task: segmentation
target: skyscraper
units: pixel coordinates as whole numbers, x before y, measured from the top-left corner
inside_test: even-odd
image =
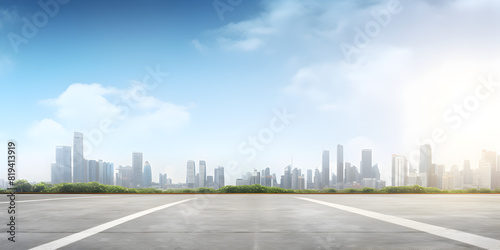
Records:
[[[117,183],[116,185],[122,186],[127,188],[131,188],[133,185],[133,169],[131,166],[127,166],[123,167],[124,166],[119,166],[117,170],[118,170],[118,176],[116,181]]]
[[[404,186],[406,185],[406,181],[408,174],[408,164],[406,159],[404,156],[396,155],[392,155],[392,186]]]
[[[328,186],[329,184],[330,174],[329,156],[329,152],[328,150],[324,150],[322,156],[322,171],[321,176],[322,174],[321,188],[329,187]]]
[[[374,164],[376,165],[372,166],[372,169],[371,178],[373,178],[377,180],[380,180],[380,171],[378,165],[379,164]]]
[[[165,188],[167,184],[167,173],[163,174],[159,173],[159,182],[160,188]]]
[[[463,168],[464,182],[464,187],[467,188],[472,188],[472,186],[469,186],[473,184],[473,171],[471,170],[470,161],[465,159]]]
[[[312,169],[308,169],[307,172],[307,189],[313,189],[313,173]]]
[[[424,144],[426,145],[421,145],[420,150],[419,172],[421,182],[420,180],[422,186],[427,187],[427,183],[428,175],[430,174],[429,171],[432,166],[432,150],[429,144]]]
[[[255,168],[252,174],[250,179],[250,183],[249,183],[250,185],[257,184],[261,184],[261,179],[260,181],[261,175],[260,171],[259,173]]]
[[[273,186],[273,177],[270,172],[270,168],[268,166],[264,171],[263,169],[264,174],[263,179],[264,181],[262,182],[261,180],[261,183],[262,185],[270,187]]]
[[[192,160],[188,160],[187,163],[187,164],[186,183],[189,189],[190,188],[194,188],[195,186],[195,162]]]
[[[318,168],[315,169],[314,180],[314,189],[321,189],[322,184],[321,183],[322,178],[321,177],[321,173]]]
[[[363,149],[362,151],[361,170],[361,174],[363,179],[366,178],[372,178],[372,150],[370,149]]]
[[[147,160],[144,164],[143,181],[143,187],[147,187],[145,188],[151,187],[152,179],[152,175],[151,166],[149,162]]]
[[[340,189],[341,188],[344,186],[342,185],[344,182],[344,174],[343,176],[344,171],[343,154],[343,146],[339,144],[337,146],[337,183]]]
[[[217,189],[221,188],[221,187],[225,186],[224,173],[224,167],[220,166],[218,168],[214,169],[214,188]]]
[[[59,178],[60,183],[71,183],[72,181],[71,160],[71,147],[67,146],[57,146],[56,149],[56,165],[60,172],[58,180]]]
[[[281,182],[281,187],[287,189],[291,189],[292,187],[292,172],[291,165],[287,165],[289,166],[285,167],[284,172],[283,178]]]
[[[61,177],[61,173],[60,169],[56,163],[52,163],[51,166],[51,184],[57,184],[61,183],[60,179]]]
[[[88,176],[89,182],[98,182],[99,180],[99,166],[97,161],[95,160],[89,160],[89,174]]]
[[[206,187],[206,162],[204,160],[200,160],[199,163],[199,187]]]
[[[140,152],[133,152],[132,155],[132,159],[133,179],[133,186],[134,188],[139,187],[142,185],[143,179],[142,172],[143,174],[143,154]]]
[[[500,186],[499,184],[500,180],[497,180],[496,170],[497,162],[497,156],[496,152],[492,151],[483,150],[481,154],[481,158],[479,164],[481,168],[481,166],[488,167],[485,165],[489,165],[490,174],[490,178],[491,180],[489,182],[491,186],[492,187],[489,188],[494,189]]]
[[[292,178],[291,182],[292,184],[291,188],[294,189],[298,189],[298,184],[299,186],[298,180],[299,182],[298,176],[299,178],[299,172],[297,168],[294,168],[292,171]]]
[[[87,182],[85,173],[86,171],[85,167],[85,162],[83,154],[83,134],[78,132],[74,132],[73,151],[73,182],[77,183],[80,182]]]
[[[105,176],[106,171],[105,170],[106,167],[104,162],[102,161],[104,160],[98,160],[98,181],[99,183],[104,184]]]

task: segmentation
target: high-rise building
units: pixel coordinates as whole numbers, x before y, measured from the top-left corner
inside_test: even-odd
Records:
[[[83,134],[78,132],[74,132],[73,149],[73,182],[78,183],[84,182],[83,183],[87,182],[86,175],[85,162],[83,152]]]
[[[195,188],[195,175],[196,177],[195,170],[195,161],[191,160],[188,160],[187,162],[187,166],[186,183],[188,188]]]
[[[71,156],[71,147],[67,146],[57,146],[56,149],[56,165],[60,172],[60,178],[59,176],[60,183],[71,183],[72,181]]]
[[[432,166],[432,150],[430,145],[429,144],[425,144],[420,146],[420,156],[419,167],[420,181],[422,186],[427,187],[427,181],[430,173],[429,170]]]
[[[313,173],[312,169],[308,169],[307,172],[307,189],[312,189],[314,188],[313,183]]]
[[[321,189],[322,187],[322,183],[321,185],[322,180],[321,173],[318,168],[315,169],[314,180],[314,189]]]
[[[134,174],[133,169],[131,166],[127,166],[123,167],[124,166],[119,166],[117,175],[118,175],[117,179],[117,183],[116,185],[122,186],[128,188],[132,188],[133,186],[133,178]]]
[[[108,185],[112,185],[116,184],[114,182],[114,163],[108,163],[107,174],[107,181]]]
[[[298,178],[298,187],[297,189],[301,190],[305,189],[305,179],[303,175],[300,175]]]
[[[470,165],[470,161],[465,159],[463,168],[464,182],[464,188],[472,188],[473,180],[473,172]]]
[[[113,163],[105,162],[101,160],[99,160],[99,178],[98,182],[105,185],[114,185],[114,174],[113,176],[114,171],[114,167]]]
[[[371,174],[372,178],[377,179],[375,180],[380,180],[380,171],[378,165],[379,164],[374,164],[376,165],[372,166],[372,172]]]
[[[328,150],[324,150],[322,156],[322,171],[321,176],[322,174],[321,188],[325,188],[328,187],[329,183],[330,175],[330,167],[329,156],[329,152]]]
[[[497,164],[497,156],[496,152],[492,151],[483,150],[481,154],[481,158],[479,163],[480,167],[480,169],[482,165],[485,169],[487,164],[488,166],[489,164],[490,174],[490,178],[491,180],[489,181],[491,188],[490,186],[491,189],[500,188],[500,180],[497,180],[496,168]]]
[[[491,167],[492,169],[491,163],[490,163],[486,161],[480,161],[479,164],[479,172],[477,184],[477,188],[479,188],[492,189],[492,185],[491,180],[492,180],[491,171]]]
[[[332,170],[330,182],[329,185],[329,187],[336,187],[334,188],[342,189],[342,185],[338,186],[337,185],[337,176]]]
[[[84,160],[84,182],[87,183],[89,182],[89,160],[85,159]]]
[[[297,167],[296,169],[295,167],[292,171],[292,187],[290,188],[294,189],[298,189],[298,178],[299,176]]]
[[[159,182],[160,188],[165,188],[167,184],[167,173],[163,174],[159,173]]]
[[[431,164],[431,166],[428,170],[427,168],[427,187],[433,187],[437,188],[437,175],[435,174],[436,172],[436,164]]]
[[[89,174],[88,179],[89,177],[89,182],[98,182],[99,180],[99,165],[97,161],[95,160],[89,160]]]
[[[133,178],[133,186],[134,188],[139,187],[142,185],[143,179],[142,172],[143,174],[143,153],[141,152],[133,152],[132,154],[132,158]]]
[[[262,176],[261,177],[263,181],[261,181],[261,185],[268,186],[268,187],[272,187],[273,185],[273,177],[270,172],[270,168],[268,166],[263,172],[264,175]]]
[[[132,155],[132,169],[134,173],[132,181],[132,184],[134,188],[139,187],[142,185],[142,163],[144,162],[142,159],[142,153],[140,152],[133,152]]]
[[[52,163],[51,166],[51,184],[57,184],[61,183],[61,179],[60,181],[61,175],[61,171],[57,164],[56,163]]]
[[[217,189],[221,188],[221,187],[225,186],[224,173],[224,167],[220,166],[218,168],[214,169],[214,188]]]
[[[285,189],[291,189],[292,187],[292,172],[291,165],[288,165],[284,170],[284,174],[282,177],[281,183],[281,187]]]
[[[200,160],[199,163],[199,187],[206,187],[206,162],[204,160]]]
[[[207,176],[206,187],[210,188],[214,188],[214,180],[213,176]]]
[[[104,183],[105,175],[106,171],[105,170],[106,167],[103,161],[104,160],[98,160],[98,182],[102,184]]]
[[[392,155],[392,185],[395,186],[405,186],[407,181],[406,181],[408,177],[408,163],[405,157],[404,156],[396,155]]]
[[[344,182],[344,174],[343,176],[344,171],[343,152],[343,146],[339,144],[337,146],[337,186],[338,184],[340,188],[344,187],[342,185]]]
[[[147,188],[150,187],[151,187],[152,181],[152,175],[151,166],[149,162],[147,160],[144,165],[143,182],[143,187]]]
[[[261,176],[259,175],[262,173],[258,172],[255,168],[252,174],[250,179],[250,183],[249,183],[250,185],[257,184],[261,184],[260,180]]]
[[[370,149],[364,149],[362,150],[361,165],[361,174],[363,179],[366,178],[372,178],[372,150]]]
[[[344,176],[344,184],[352,183],[353,182],[353,178],[351,172],[351,163],[349,162],[345,162],[345,168],[344,166],[345,171]]]

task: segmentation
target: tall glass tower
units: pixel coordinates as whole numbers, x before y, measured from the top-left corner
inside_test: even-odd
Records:
[[[83,154],[83,134],[78,132],[74,132],[73,151],[73,182],[77,183],[78,182],[88,182],[86,172],[86,167]]]
[[[330,173],[329,156],[329,152],[328,150],[324,150],[322,156],[322,174],[321,172],[322,179],[321,188],[324,188],[329,186]]]
[[[144,165],[143,182],[143,187],[150,187],[152,182],[152,175],[151,166],[149,162],[147,160]]]
[[[71,159],[71,147],[67,146],[57,146],[56,149],[56,165],[60,175],[59,181],[62,183],[70,183],[72,182]]]
[[[372,150],[370,149],[363,149],[362,152],[361,171],[362,178],[372,178]]]
[[[344,167],[343,158],[343,146],[339,144],[337,146],[337,184],[338,184],[341,189],[342,187],[344,182],[344,178],[343,174],[344,172],[343,165]]]
[[[132,159],[133,179],[133,187],[135,188],[139,186],[142,186],[143,178],[142,174],[143,170],[143,164],[142,166],[143,160],[143,154],[140,152],[133,152],[132,155]]]
[[[192,160],[188,160],[187,164],[187,168],[186,181],[188,188],[194,188],[195,186],[195,162]]]
[[[200,160],[199,163],[199,187],[206,187],[206,162],[204,160]]]

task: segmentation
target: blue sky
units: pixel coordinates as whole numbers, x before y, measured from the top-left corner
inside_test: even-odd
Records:
[[[475,167],[482,148],[500,151],[498,109],[500,87],[494,86],[481,101],[463,117],[448,110],[474,99],[476,89],[482,84],[480,78],[500,81],[498,72],[500,35],[496,34],[500,5],[492,1],[390,1],[242,1],[234,6],[220,0],[232,9],[223,13],[221,19],[212,1],[74,1],[63,4],[49,17],[37,2],[19,1],[1,1],[0,6],[0,56],[1,112],[0,140],[15,139],[19,144],[19,176],[34,181],[50,180],[50,163],[55,160],[55,145],[72,145],[72,133],[76,131],[92,133],[102,121],[113,120],[114,132],[103,134],[102,140],[85,154],[88,159],[102,159],[120,165],[130,165],[132,151],[140,151],[151,164],[155,181],[158,173],[167,173],[175,182],[184,180],[186,160],[206,160],[209,173],[219,165],[228,167],[229,162],[238,162],[239,167],[231,167],[226,174],[230,184],[244,172],[269,167],[280,176],[293,157],[295,166],[304,170],[321,167],[321,150],[330,149],[333,167],[337,143],[344,145],[345,159],[358,167],[362,148],[373,148],[374,163],[378,163],[384,179],[390,180],[391,154],[400,154],[410,157],[419,144],[438,130],[445,134],[446,140],[434,142],[435,162],[445,164],[448,168],[468,158]],[[285,109],[295,116],[281,131],[275,132],[251,160],[248,156],[248,138],[268,129],[276,111]],[[14,47],[9,39],[14,34],[23,35],[24,20],[43,22],[43,14],[49,18],[27,42]],[[151,70],[162,72],[161,82],[137,96]],[[356,48],[346,55],[345,47]],[[132,100],[127,106],[122,100]]]

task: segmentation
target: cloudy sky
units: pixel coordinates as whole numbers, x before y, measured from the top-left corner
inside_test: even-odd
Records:
[[[50,181],[50,163],[55,162],[55,145],[71,145],[74,130],[86,135],[85,157],[113,162],[117,165],[131,165],[132,152],[139,150],[152,165],[154,181],[160,173],[166,173],[176,182],[185,181],[186,160],[206,160],[209,175],[219,165],[226,167],[227,183],[233,183],[243,172],[269,167],[280,176],[289,163],[304,170],[320,167],[322,150],[330,150],[332,170],[336,160],[336,144],[344,145],[344,159],[359,167],[362,148],[371,148],[384,180],[390,180],[391,154],[399,154],[418,159],[415,151],[421,143],[432,143],[435,163],[445,164],[448,168],[469,158],[476,169],[482,148],[500,152],[500,66],[500,2],[480,0],[432,1],[255,1],[243,0],[225,1],[72,1],[41,6],[35,1],[3,0],[0,4],[0,113],[2,117],[0,125],[0,151],[6,152],[6,141],[13,139],[18,142],[19,177],[34,181]],[[0,179],[6,177],[6,166],[1,165]],[[6,153],[0,153],[0,162],[6,162]]]

